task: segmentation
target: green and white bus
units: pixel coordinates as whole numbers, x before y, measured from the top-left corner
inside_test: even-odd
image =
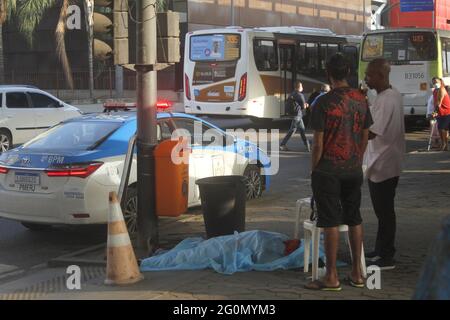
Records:
[[[360,84],[364,83],[365,71],[369,62],[376,58],[385,58],[391,63],[390,83],[403,95],[404,116],[425,116],[428,98],[431,94],[431,78],[435,76],[442,78],[446,84],[450,86],[450,31],[419,28],[396,28],[370,31],[363,35],[362,46],[360,53],[359,70],[358,74]],[[373,99],[376,93],[369,89],[369,101]]]

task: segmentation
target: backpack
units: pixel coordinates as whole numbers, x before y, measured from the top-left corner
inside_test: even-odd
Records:
[[[298,108],[296,101],[292,98],[294,97],[290,96],[285,100],[285,113],[288,115],[297,115],[297,106]]]

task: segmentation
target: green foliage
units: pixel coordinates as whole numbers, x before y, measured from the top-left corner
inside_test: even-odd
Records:
[[[166,0],[156,0],[156,8],[157,12],[162,12],[167,11],[167,5]]]
[[[16,7],[16,0],[0,0],[0,24],[2,24],[7,20],[15,13]]]
[[[33,35],[34,31],[37,26],[41,21],[45,14],[47,10],[55,5],[56,0],[17,0],[16,13],[16,19],[19,31],[24,35],[28,43],[32,46],[33,42]]]

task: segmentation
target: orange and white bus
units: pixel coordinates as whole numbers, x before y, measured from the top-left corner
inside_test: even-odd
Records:
[[[319,90],[322,83],[327,83],[325,68],[327,59],[335,53],[342,52],[347,55],[351,64],[351,83],[357,87],[358,50],[360,38],[356,36],[345,36],[337,35],[327,29],[299,27],[270,27],[247,29],[239,27],[230,27],[222,29],[213,29],[190,32],[186,35],[186,41],[184,57],[184,104],[186,113],[200,115],[243,116],[255,120],[274,119],[292,116],[292,111],[285,107],[285,100],[292,91],[296,80],[302,81],[306,98],[314,89]]]

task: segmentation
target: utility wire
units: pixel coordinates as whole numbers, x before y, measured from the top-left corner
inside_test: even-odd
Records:
[[[132,13],[132,9],[133,9],[135,5],[135,1],[131,7],[130,7],[129,3],[127,0],[127,4],[129,16],[132,21],[137,24],[141,24],[145,22],[150,21],[155,18],[156,18],[156,3],[152,4],[149,4],[146,8],[145,6],[144,10],[151,6],[153,7],[155,12],[155,16],[146,20],[142,21],[138,21],[137,18],[133,17]],[[122,0],[122,4],[124,2],[125,0]]]

